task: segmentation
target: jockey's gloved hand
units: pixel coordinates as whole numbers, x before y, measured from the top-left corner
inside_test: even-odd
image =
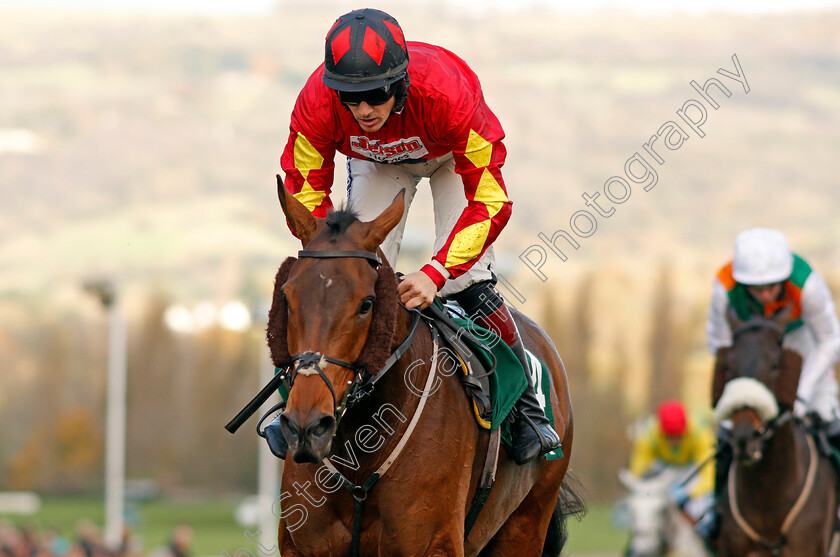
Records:
[[[820,429],[824,427],[825,423],[820,414],[814,410],[809,409],[804,415],[805,421],[817,429]]]
[[[710,544],[719,535],[719,516],[712,506],[703,516],[702,515],[695,525],[695,530],[711,552],[712,548]]]
[[[669,491],[669,496],[674,503],[678,508],[682,509],[689,500],[690,496],[686,488],[682,485],[676,484],[671,487]]]

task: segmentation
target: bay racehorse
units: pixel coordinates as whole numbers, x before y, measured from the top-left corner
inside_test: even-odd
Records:
[[[733,345],[719,352],[713,387],[713,399],[717,421],[732,421],[728,435],[732,458],[721,499],[720,533],[717,542],[718,557],[754,557],[763,556],[794,557],[823,557],[827,555],[836,513],[835,475],[830,462],[809,430],[809,422],[792,415],[802,362],[798,354],[782,347],[784,328],[790,318],[790,309],[782,310],[771,318],[754,317],[747,321],[741,321],[731,309],[727,315],[733,334]]]
[[[280,424],[290,445],[282,479],[284,491],[280,515],[279,547],[283,557],[355,555],[422,556],[522,556],[559,555],[565,536],[564,519],[581,501],[564,480],[572,450],[573,420],[564,365],[548,336],[520,312],[514,316],[526,346],[546,364],[552,375],[551,401],[556,429],[562,440],[563,458],[551,461],[541,458],[519,467],[500,450],[494,486],[467,537],[464,525],[488,455],[488,432],[479,430],[461,384],[447,369],[428,324],[397,302],[397,280],[391,267],[377,265],[377,248],[404,213],[404,192],[372,222],[360,222],[350,210],[335,211],[324,219],[316,219],[283,186],[278,175],[278,195],[288,222],[304,247],[297,259],[289,258],[278,271],[267,334],[275,366],[289,365],[293,383]],[[376,388],[361,396],[371,382],[372,375]]]

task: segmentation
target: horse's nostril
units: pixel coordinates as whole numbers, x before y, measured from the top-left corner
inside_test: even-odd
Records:
[[[310,429],[311,434],[316,437],[320,437],[331,433],[335,423],[334,416],[326,415],[320,418]]]
[[[291,419],[285,413],[280,416],[280,425],[287,442],[292,444],[296,444],[300,436],[301,429],[296,422]]]

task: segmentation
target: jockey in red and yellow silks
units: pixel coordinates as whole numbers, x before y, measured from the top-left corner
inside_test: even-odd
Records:
[[[497,237],[510,217],[512,203],[508,198],[501,170],[506,154],[502,141],[504,133],[500,123],[484,101],[478,78],[463,60],[443,48],[419,42],[408,42],[410,88],[403,110],[389,116],[386,124],[376,132],[366,133],[333,91],[323,83],[324,64],[311,75],[299,96],[291,117],[291,133],[280,162],[286,174],[286,186],[315,216],[323,217],[332,206],[330,193],[333,182],[335,153],[339,152],[349,157],[384,164],[409,164],[429,162],[450,155],[454,158],[454,170],[461,178],[460,195],[466,199],[466,205],[440,248],[423,270],[441,290],[447,279],[460,277],[475,264]]]
[[[376,9],[360,9],[339,17],[326,35],[324,63],[308,78],[292,112],[289,139],[281,158],[288,191],[316,217],[323,217],[332,207],[330,196],[337,152],[347,156],[348,177],[347,194],[349,206],[363,222],[374,219],[403,191],[406,210],[400,223],[392,229],[380,247],[389,264],[396,265],[408,211],[420,180],[427,177],[434,204],[435,241],[430,259],[421,269],[402,276],[398,287],[400,300],[408,308],[425,308],[440,294],[459,303],[475,323],[498,334],[510,347],[522,365],[528,385],[512,410],[512,458],[521,465],[558,448],[561,440],[548,421],[536,397],[529,361],[514,321],[502,297],[495,291],[494,257],[492,245],[510,218],[512,207],[501,172],[506,156],[503,128],[485,102],[479,80],[465,62],[444,48],[418,42],[406,42],[398,22],[391,16]],[[286,453],[279,418],[264,429],[272,452],[282,458]]]

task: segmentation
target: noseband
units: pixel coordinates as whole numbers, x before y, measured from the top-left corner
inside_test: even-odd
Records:
[[[414,319],[408,336],[388,358],[383,366],[375,375],[371,376],[365,366],[324,355],[311,351],[292,355],[290,361],[291,370],[287,376],[290,390],[298,375],[319,375],[330,390],[333,400],[334,412],[338,422],[347,409],[373,390],[373,386],[390,367],[403,356],[413,341],[420,315],[419,311],[414,311]],[[381,260],[376,253],[359,250],[327,250],[321,251],[301,250],[297,253],[299,258],[327,259],[332,258],[357,258],[366,259],[375,268],[381,267]],[[339,404],[335,389],[323,370],[324,363],[331,363],[350,370],[355,374]]]

